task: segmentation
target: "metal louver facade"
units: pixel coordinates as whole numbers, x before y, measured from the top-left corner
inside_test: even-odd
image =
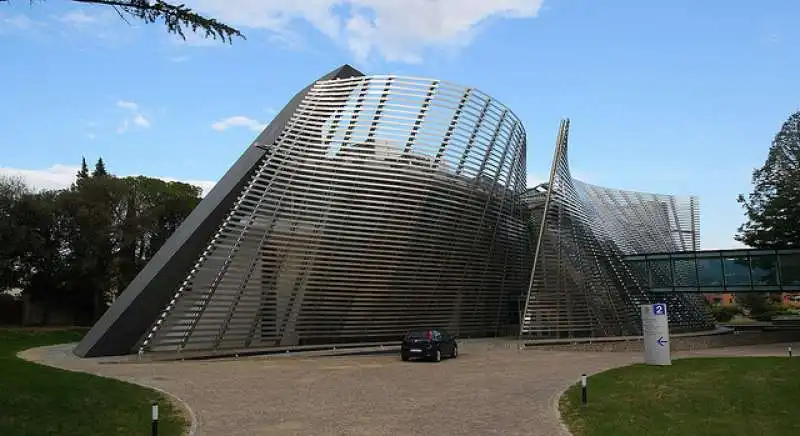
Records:
[[[701,297],[697,295],[670,293],[655,294],[649,291],[647,274],[657,274],[658,270],[634,269],[623,260],[624,255],[653,252],[695,251],[699,248],[699,211],[697,198],[633,192],[595,186],[573,179],[570,173],[568,155],[569,120],[564,120],[560,128],[549,181],[525,192],[523,199],[530,212],[534,258],[522,316],[521,335],[554,338],[641,335],[639,305],[663,301],[669,304],[671,329],[678,331],[713,329],[714,322]]]
[[[518,201],[525,186],[525,133],[521,122],[506,108],[480,91],[433,80],[387,76],[372,76],[318,81],[313,85],[274,143],[253,145],[267,152],[223,223],[140,345],[141,351],[207,350],[285,347],[331,343],[359,343],[397,340],[409,327],[441,325],[461,335],[486,336],[502,334],[512,315],[509,311],[525,281],[523,217]]]
[[[624,254],[697,249],[697,199],[626,192],[589,185],[570,178],[567,156],[568,121],[562,124],[549,183],[526,190],[526,135],[522,123],[509,109],[480,91],[437,80],[391,76],[367,76],[345,64],[299,92],[228,171],[77,346],[74,354],[87,357],[156,352],[189,352],[202,354],[334,344],[398,341],[407,329],[419,326],[443,327],[463,337],[522,335],[541,337],[565,337],[639,334],[639,304],[658,300],[669,302],[672,327],[698,329],[714,327],[698,296],[649,293],[643,286],[658,270],[637,271],[623,261]]]

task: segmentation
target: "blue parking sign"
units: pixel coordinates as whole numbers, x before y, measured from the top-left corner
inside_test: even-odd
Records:
[[[666,305],[663,303],[656,303],[658,304],[653,304],[653,311],[654,315],[662,315],[662,316],[666,314]]]

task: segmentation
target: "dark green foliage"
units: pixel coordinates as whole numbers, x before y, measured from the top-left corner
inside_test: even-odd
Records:
[[[78,325],[92,324],[106,310],[107,304],[121,292],[178,227],[200,201],[201,188],[178,182],[170,182],[144,177],[118,178],[108,173],[101,158],[89,176],[84,161],[76,182],[68,190],[31,192],[21,182],[7,179],[0,181],[0,238],[4,243],[0,245],[0,291],[17,288],[40,304],[43,310],[43,323],[47,324],[50,310],[57,307],[70,309]]]
[[[14,206],[13,222],[19,245],[12,247],[12,261],[17,267],[16,286],[36,300],[44,301],[48,307],[69,304],[70,294],[58,291],[66,288],[71,277],[67,256],[68,247],[66,239],[68,222],[60,203],[59,192],[46,191],[39,193],[29,193],[22,196]],[[44,322],[47,323],[47,306],[44,313]]]
[[[783,314],[787,312],[781,303],[781,294],[759,293],[750,292],[752,293],[744,293],[737,297],[737,303],[743,310],[746,315],[752,319],[759,321],[770,321],[773,316]]]
[[[768,153],[767,159],[762,167],[754,171],[752,178],[753,190],[747,197],[740,195],[738,199],[745,209],[747,221],[740,228],[736,239],[753,248],[787,248],[800,247],[800,172],[800,111],[790,116],[774,139]]]
[[[800,248],[800,182],[800,112],[795,112],[784,123],[772,142],[765,162],[762,167],[754,171],[752,176],[753,190],[747,197],[739,194],[738,201],[744,208],[747,220],[739,229],[735,239],[752,248]],[[750,317],[759,320],[769,320],[774,312],[771,301],[763,295],[751,295],[745,305],[749,307]],[[756,302],[759,297],[762,301]]]
[[[76,183],[80,183],[84,180],[88,179],[89,177],[89,172],[87,163],[85,157],[82,157],[81,169],[79,171],[76,176]]]
[[[22,196],[26,194],[28,190],[24,183],[21,179],[4,177],[0,176],[0,242],[0,287],[0,291],[14,287],[18,280],[18,266],[15,261],[14,254],[16,247],[19,247],[23,240],[16,228],[14,219],[16,211],[15,206]]]
[[[0,329],[0,385],[4,389],[0,399],[0,435],[57,435],[61,436],[118,435],[150,435],[150,407],[152,401],[158,401],[160,408],[159,435],[181,435],[187,423],[180,413],[163,395],[145,388],[116,380],[52,368],[24,361],[16,356],[19,351],[40,346],[79,341],[85,332],[78,330],[54,331],[28,331],[16,329]]]
[[[672,435],[780,436],[800,434],[800,420],[795,418],[797,405],[800,395],[800,363],[785,357],[733,358],[711,358],[681,359],[666,367],[637,365],[612,370],[589,377],[589,403],[587,407],[580,406],[580,388],[573,386],[560,401],[562,416],[574,436],[649,436]]]
[[[206,38],[220,39],[225,42],[232,42],[233,37],[245,38],[240,31],[216,20],[199,14],[182,4],[160,0],[70,0],[74,2],[112,7],[123,20],[127,21],[128,16],[149,23],[154,23],[161,20],[166,27],[168,33],[175,34],[185,40],[185,30],[189,29],[193,32],[203,32]],[[32,3],[36,1],[42,2],[46,0],[28,0]],[[0,3],[12,1],[10,0],[0,0]]]
[[[108,173],[105,167],[105,164],[102,158],[101,156],[96,163],[94,171],[92,173],[92,177],[101,177],[108,176]]]
[[[166,241],[200,201],[201,188],[180,182],[166,182],[162,180],[139,176],[121,179],[124,185],[125,195],[124,211],[125,219],[119,228],[118,252],[116,268],[118,272],[116,285],[117,289],[124,289],[137,273]]]
[[[729,322],[735,316],[741,313],[741,309],[735,305],[714,305],[711,309],[712,314],[717,322]]]
[[[767,322],[773,321],[775,317],[794,314],[791,308],[785,306],[780,304],[774,304],[768,306],[765,310],[757,312],[751,312],[749,316],[756,321]]]

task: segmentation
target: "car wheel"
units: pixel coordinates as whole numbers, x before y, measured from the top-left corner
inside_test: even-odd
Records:
[[[442,355],[440,350],[437,350],[435,354],[434,361],[436,362],[440,362],[442,359]]]
[[[457,358],[458,356],[458,346],[454,346],[452,354],[452,358]]]
[[[407,361],[409,360],[409,356],[405,354],[402,354],[401,357],[402,361]]]

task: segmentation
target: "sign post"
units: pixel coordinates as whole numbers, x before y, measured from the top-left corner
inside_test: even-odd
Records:
[[[644,343],[645,363],[649,365],[671,365],[671,356],[669,340],[669,330],[666,304],[662,303],[656,303],[641,306],[641,314],[643,326],[643,337]]]

